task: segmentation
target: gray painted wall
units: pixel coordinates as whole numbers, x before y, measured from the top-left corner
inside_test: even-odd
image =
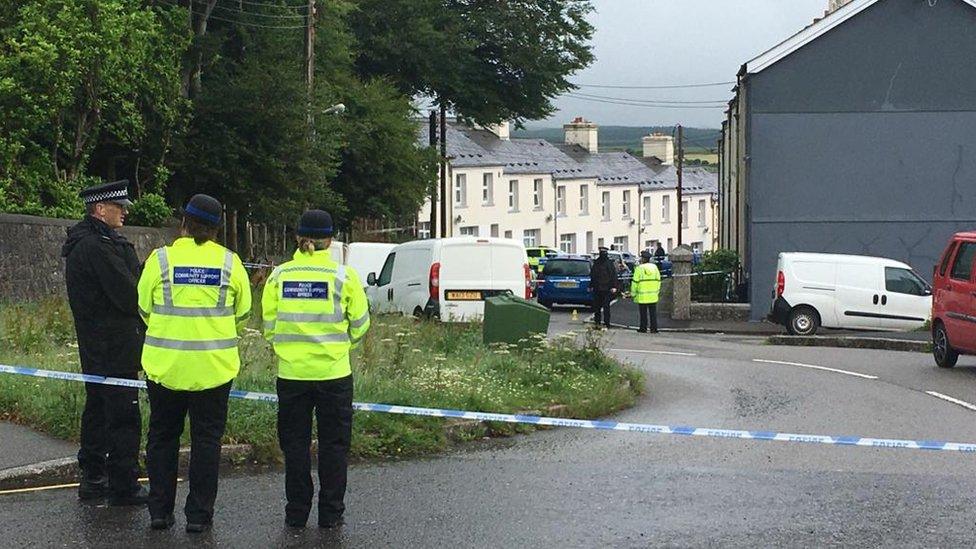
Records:
[[[931,8],[925,0],[883,0],[749,80],[748,183],[752,318],[762,318],[769,310],[778,252],[791,251],[850,253],[889,257],[907,262],[928,279],[933,265],[953,231],[976,228],[976,25],[976,10],[959,0],[942,0]]]

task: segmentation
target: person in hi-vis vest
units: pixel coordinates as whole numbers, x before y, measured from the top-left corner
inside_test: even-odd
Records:
[[[353,389],[350,352],[366,334],[370,324],[367,299],[358,273],[353,268],[335,263],[329,251],[333,233],[333,223],[329,212],[311,209],[303,214],[297,229],[298,247],[293,259],[275,268],[266,283],[262,299],[262,311],[265,337],[271,342],[278,359],[278,436],[285,460],[286,525],[297,528],[305,527],[312,507],[313,492],[310,451],[313,412],[317,421],[319,494],[318,523],[320,527],[332,528],[342,524],[347,476],[347,458],[351,441]]]
[[[148,325],[141,360],[146,375],[150,409],[147,449],[147,470],[150,484],[149,507],[152,529],[166,529],[173,525],[177,478],[179,444],[186,416],[190,418],[191,452],[189,470],[189,491],[184,508],[187,532],[196,533],[206,531],[212,523],[222,438],[225,429],[230,387],[239,370],[238,336],[251,310],[251,296],[249,280],[240,257],[214,242],[221,222],[222,205],[215,199],[199,193],[193,197],[184,209],[180,236],[172,245],[156,249],[148,258],[138,285],[139,310]]]
[[[640,325],[638,332],[645,333],[658,333],[656,312],[661,283],[661,276],[657,265],[651,261],[652,257],[648,250],[642,250],[640,264],[635,268],[631,283],[631,294],[634,302],[639,305]]]

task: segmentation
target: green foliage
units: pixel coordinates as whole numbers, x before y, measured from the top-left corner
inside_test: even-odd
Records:
[[[708,302],[721,302],[726,301],[727,278],[722,275],[708,275],[704,276],[697,276],[692,278],[692,297],[695,301]],[[719,249],[704,253],[701,261],[696,268],[696,272],[703,272],[722,271],[727,273],[734,272],[738,269],[739,259],[735,251],[726,249]]]
[[[172,217],[173,211],[162,196],[152,193],[146,193],[134,202],[133,206],[129,208],[127,219],[127,223],[138,226],[151,227],[160,227],[168,219]]]
[[[45,348],[49,344],[64,344],[74,340],[75,336],[73,318],[65,300],[56,298],[52,298],[35,303],[27,303],[4,306],[0,311],[0,341],[3,347],[22,352]]]

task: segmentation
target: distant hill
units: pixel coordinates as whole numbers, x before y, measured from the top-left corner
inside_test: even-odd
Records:
[[[655,126],[599,126],[599,142],[600,150],[629,149],[639,150],[641,146],[641,138],[652,133],[672,134],[673,127]],[[705,128],[684,128],[684,134],[686,150],[691,151],[711,150],[716,148],[720,130]],[[564,143],[564,134],[562,128],[543,128],[530,130],[519,130],[512,133],[513,137],[532,138],[541,138],[553,143]]]

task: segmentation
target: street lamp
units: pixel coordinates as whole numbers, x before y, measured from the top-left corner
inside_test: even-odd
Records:
[[[322,114],[330,115],[331,114],[342,114],[345,112],[346,108],[343,103],[339,103],[332,106],[322,111]]]

